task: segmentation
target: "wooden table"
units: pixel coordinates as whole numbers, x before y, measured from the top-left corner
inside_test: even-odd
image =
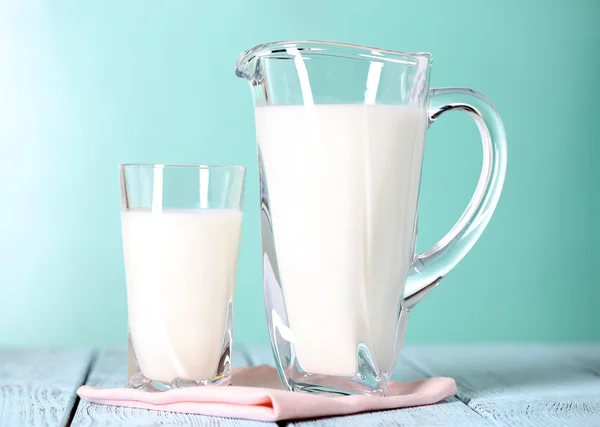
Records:
[[[600,344],[575,345],[497,345],[475,346],[407,346],[393,378],[408,381],[437,375],[455,377],[459,390],[458,395],[436,405],[332,418],[278,423],[291,426],[454,426],[600,426]],[[102,387],[123,386],[127,368],[127,354],[125,349],[88,350],[0,349],[0,427],[38,426],[149,426],[160,425],[276,427],[278,424],[105,406],[80,401],[74,393],[82,383]],[[249,350],[238,347],[233,360],[238,365],[272,364],[270,350],[263,348]]]

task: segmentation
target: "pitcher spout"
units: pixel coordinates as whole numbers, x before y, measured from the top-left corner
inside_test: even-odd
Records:
[[[267,51],[269,44],[260,44],[240,54],[236,63],[235,73],[237,77],[246,79],[250,82],[256,81],[257,74],[256,69],[259,61],[257,60],[260,56],[261,52]]]

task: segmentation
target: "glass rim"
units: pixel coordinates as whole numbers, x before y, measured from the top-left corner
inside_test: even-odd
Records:
[[[122,163],[118,165],[120,169],[133,168],[185,168],[208,169],[228,169],[245,171],[247,166],[232,164],[218,164],[186,163]]]

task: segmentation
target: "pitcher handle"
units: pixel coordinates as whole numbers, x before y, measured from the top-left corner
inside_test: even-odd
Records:
[[[507,161],[507,154],[505,130],[500,116],[490,101],[480,93],[466,88],[442,88],[430,90],[429,113],[429,126],[446,111],[457,110],[467,112],[477,125],[481,136],[483,151],[483,164],[481,174],[475,191],[466,209],[458,221],[446,236],[424,253],[416,254],[405,288],[403,307],[408,310],[415,306],[472,248],[489,222],[498,202],[504,181]]]

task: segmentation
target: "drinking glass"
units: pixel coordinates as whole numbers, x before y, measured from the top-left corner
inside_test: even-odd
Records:
[[[130,353],[134,361],[127,383],[127,387],[153,391],[200,385],[226,385],[230,384],[234,288],[241,226],[245,169],[241,166],[218,165],[124,164],[120,166],[121,188],[122,234],[127,287]]]

